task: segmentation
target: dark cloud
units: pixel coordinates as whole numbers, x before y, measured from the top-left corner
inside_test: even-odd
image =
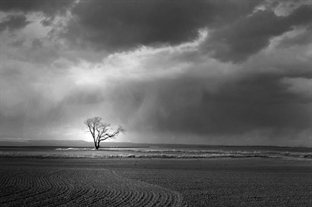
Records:
[[[300,7],[287,16],[276,16],[273,11],[265,10],[260,10],[249,16],[237,19],[234,23],[213,32],[204,47],[209,52],[213,51],[212,56],[222,61],[227,61],[240,62],[245,60],[250,56],[256,53],[260,50],[264,48],[269,44],[270,38],[280,35],[291,30],[296,26],[305,26],[311,24],[311,20],[312,6],[305,5]]]
[[[27,20],[26,16],[22,15],[10,15],[5,18],[3,22],[0,23],[0,32],[1,32],[8,29],[10,31],[21,29],[23,28],[30,23],[32,22],[28,21]]]
[[[64,36],[73,42],[73,45],[90,45],[98,49],[104,49],[110,51],[115,51],[137,47],[141,45],[153,45],[166,44],[175,45],[195,39],[198,35],[198,29],[208,26],[213,27],[219,27],[222,25],[231,23],[236,18],[249,14],[260,1],[252,1],[248,2],[236,1],[224,1],[220,2],[216,1],[182,1],[166,0],[158,1],[154,0],[144,1],[131,0],[129,1],[82,1],[72,9],[72,13],[76,16],[69,25]]]
[[[57,13],[62,13],[74,3],[74,0],[0,0],[0,6],[1,4],[0,10],[5,12],[12,11],[33,12],[42,12],[49,16],[53,16]]]
[[[312,32],[312,26],[309,27],[301,33],[298,34],[293,37],[286,37],[282,39],[279,43],[278,47],[283,48],[292,47],[290,46],[304,45],[308,44],[312,42],[311,36]]]

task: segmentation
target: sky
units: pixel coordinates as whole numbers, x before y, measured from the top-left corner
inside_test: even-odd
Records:
[[[84,132],[84,119],[97,116],[113,126],[121,125],[127,130],[126,134],[119,136],[115,141],[154,143],[235,145],[312,146],[312,59],[312,3],[308,0],[296,1],[280,0],[124,0],[0,0],[0,42],[1,46],[0,85],[0,140],[92,140],[91,135]]]

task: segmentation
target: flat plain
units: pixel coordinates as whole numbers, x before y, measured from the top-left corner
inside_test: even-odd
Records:
[[[105,159],[75,158],[52,158],[6,157],[0,159],[1,166],[0,171],[0,206],[195,206],[311,206],[312,198],[312,166],[310,161],[287,160],[282,159],[245,158],[182,159],[151,159],[123,158]]]

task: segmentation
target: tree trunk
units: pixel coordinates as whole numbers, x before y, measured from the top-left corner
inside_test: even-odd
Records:
[[[97,151],[100,147],[100,141],[96,142],[94,142],[95,148]]]
[[[96,150],[100,149],[99,148],[99,142],[96,142],[95,140],[94,145]]]

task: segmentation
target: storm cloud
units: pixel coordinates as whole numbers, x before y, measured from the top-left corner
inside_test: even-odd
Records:
[[[212,33],[211,37],[207,41],[207,45],[203,46],[209,51],[213,51],[213,57],[214,57],[222,61],[227,61],[240,62],[245,60],[250,56],[256,53],[260,50],[268,46],[272,37],[280,35],[297,27],[311,25],[311,20],[312,6],[303,5],[296,9],[289,15],[284,17],[282,16],[277,16],[273,11],[261,10],[254,13],[253,15],[237,19],[233,24],[224,27]]]
[[[10,30],[10,31],[24,28],[24,27],[31,22],[27,21],[25,16],[21,15],[17,15],[15,16],[10,16],[6,17],[4,21],[0,23],[0,32],[1,32],[7,29]]]
[[[90,45],[98,49],[103,49],[111,51],[120,51],[138,47],[142,45],[157,46],[165,44],[174,45],[193,40],[198,37],[198,29],[209,26],[215,28],[225,24],[230,24],[232,20],[250,13],[253,9],[261,1],[241,2],[228,1],[225,3],[214,1],[170,1],[143,1],[132,0],[128,1],[83,1],[73,8],[73,14],[75,17],[69,24],[68,29],[63,36],[72,40],[74,44]]]
[[[70,1],[20,1],[2,1],[0,24],[1,39],[0,102],[0,138],[39,139],[88,139],[82,131],[84,120],[95,115],[114,125],[123,125],[128,131],[126,135],[120,137],[119,141],[245,145],[311,145],[311,89],[312,85],[311,62],[311,3],[306,1],[234,1]]]
[[[74,3],[74,0],[50,1],[52,0],[32,0],[28,1],[12,0],[0,0],[1,6],[0,10],[4,12],[9,12],[13,11],[29,13],[27,12],[42,12],[50,16],[55,14],[57,13],[61,13],[63,12]]]

